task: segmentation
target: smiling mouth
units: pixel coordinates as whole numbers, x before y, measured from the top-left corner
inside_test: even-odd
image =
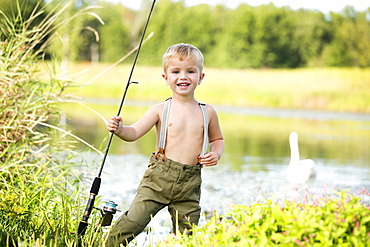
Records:
[[[191,85],[187,83],[179,83],[181,84],[177,84],[177,86],[181,87],[185,87]]]

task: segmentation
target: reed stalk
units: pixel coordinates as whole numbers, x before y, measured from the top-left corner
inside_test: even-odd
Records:
[[[74,234],[77,223],[75,218],[80,212],[79,184],[81,179],[75,168],[77,164],[69,161],[66,157],[73,155],[73,148],[68,131],[62,129],[59,125],[60,114],[58,107],[61,101],[66,99],[65,90],[73,82],[67,78],[57,78],[56,74],[51,74],[47,80],[41,80],[38,76],[38,65],[42,62],[48,48],[51,43],[61,29],[66,27],[70,21],[85,14],[101,19],[92,11],[94,7],[90,7],[83,9],[66,19],[62,18],[63,14],[75,1],[60,2],[54,5],[53,1],[46,5],[42,5],[43,0],[38,1],[30,15],[25,19],[22,14],[23,5],[17,0],[14,5],[16,9],[16,14],[12,16],[0,9],[0,160],[0,246],[65,246],[70,242],[72,247],[77,245],[77,240]],[[48,13],[44,19],[39,19],[49,6]]]

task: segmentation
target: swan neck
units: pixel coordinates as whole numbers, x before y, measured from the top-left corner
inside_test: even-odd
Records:
[[[290,142],[291,156],[291,163],[294,162],[298,162],[300,157],[299,158],[299,154],[298,139],[296,138],[290,138]]]

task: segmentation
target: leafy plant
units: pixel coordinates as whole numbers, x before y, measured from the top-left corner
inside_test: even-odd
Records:
[[[242,205],[235,205],[233,210],[226,215],[220,216],[216,213],[206,225],[199,227],[194,227],[194,235],[179,235],[168,237],[162,244],[179,247],[186,246],[226,246],[230,247],[239,246],[332,246],[368,246],[370,243],[370,215],[369,206],[363,203],[360,198],[350,194],[345,191],[341,191],[334,194],[338,196],[330,196],[318,198],[311,198],[310,202],[304,203],[300,203],[293,201],[274,202],[272,199],[257,203],[250,206]],[[369,192],[365,191],[368,196]]]

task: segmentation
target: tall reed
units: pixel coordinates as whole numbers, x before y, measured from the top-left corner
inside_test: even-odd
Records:
[[[58,34],[59,30],[67,25],[69,21],[84,14],[91,14],[92,7],[80,10],[69,18],[63,20],[62,15],[75,1],[66,1],[51,2],[42,7],[42,0],[38,1],[29,17],[23,18],[22,13],[25,1],[17,1],[13,4],[16,8],[16,15],[11,16],[0,8],[0,159],[0,246],[64,246],[68,243],[77,244],[76,238],[74,234],[77,223],[75,217],[78,213],[79,208],[78,187],[79,177],[71,167],[76,166],[64,157],[71,155],[70,142],[66,137],[64,132],[59,132],[59,112],[58,105],[61,99],[65,98],[64,89],[70,86],[71,80],[67,79],[58,79],[54,73],[46,80],[41,80],[37,74],[37,65],[42,62],[47,49],[52,41]],[[44,19],[37,19],[49,8]],[[49,128],[44,125],[55,127]]]

